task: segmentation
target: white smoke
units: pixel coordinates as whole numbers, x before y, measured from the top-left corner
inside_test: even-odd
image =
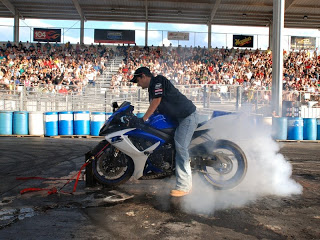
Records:
[[[254,120],[245,116],[237,115],[228,115],[219,117],[212,119],[209,124],[214,128],[209,134],[216,139],[226,139],[234,142],[242,148],[246,155],[248,163],[247,173],[240,185],[230,190],[215,190],[209,186],[198,176],[194,176],[192,193],[183,199],[184,210],[188,211],[206,214],[211,213],[215,210],[243,206],[265,196],[273,195],[280,196],[289,196],[293,194],[302,194],[302,186],[300,185],[291,178],[292,170],[291,164],[279,152],[280,148],[278,143],[272,140],[270,126],[256,124]]]

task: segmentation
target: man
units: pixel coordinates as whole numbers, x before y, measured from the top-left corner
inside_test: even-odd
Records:
[[[170,192],[171,196],[178,197],[184,196],[190,193],[192,186],[192,179],[188,148],[192,138],[192,136],[198,124],[198,116],[196,112],[196,106],[188,99],[176,89],[170,81],[163,76],[159,75],[155,77],[153,75],[147,67],[140,67],[135,71],[134,76],[131,82],[136,83],[144,89],[148,87],[150,106],[141,120],[146,121],[157,109],[159,113],[166,115],[170,119],[179,123],[174,136],[176,154],[175,158],[176,162],[176,188]]]

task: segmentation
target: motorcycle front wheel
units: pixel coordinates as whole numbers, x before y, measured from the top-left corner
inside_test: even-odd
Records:
[[[244,153],[239,146],[232,142],[227,140],[219,140],[215,142],[210,142],[206,144],[207,153],[200,163],[200,175],[210,184],[217,189],[229,189],[233,188],[238,185],[242,181],[246,174],[247,170],[247,161],[246,157]]]
[[[95,178],[99,183],[107,187],[111,187],[119,185],[124,183],[129,180],[133,173],[134,169],[134,164],[131,158],[126,155],[111,145],[107,141],[103,141],[93,150],[95,154],[92,164],[92,171]]]

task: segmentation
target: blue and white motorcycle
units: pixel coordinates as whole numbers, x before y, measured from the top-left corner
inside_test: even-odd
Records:
[[[100,136],[105,136],[105,140],[101,141],[90,153],[92,157],[92,172],[95,178],[100,184],[110,187],[125,183],[132,176],[138,179],[151,179],[167,177],[175,174],[175,149],[173,137],[175,130],[175,124],[171,122],[163,115],[152,115],[145,123],[141,123],[133,113],[134,108],[130,102],[123,102],[119,107],[117,103],[113,103],[113,113],[105,123],[100,131]],[[232,188],[239,184],[243,179],[247,170],[247,160],[243,151],[233,142],[226,140],[213,140],[209,133],[210,127],[209,121],[201,123],[195,131],[189,149],[191,165],[193,172],[197,172],[203,179],[217,189],[227,189]]]

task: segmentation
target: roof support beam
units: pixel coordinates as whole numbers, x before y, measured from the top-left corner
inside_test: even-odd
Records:
[[[285,12],[287,10],[293,5],[296,0],[286,0],[285,3]]]
[[[78,11],[80,18],[84,18],[85,19],[82,8],[81,7],[78,1],[79,0],[72,0],[77,11]]]
[[[72,0],[80,16],[80,44],[83,44],[84,42],[84,22],[86,21],[85,17],[83,13],[83,11],[78,1],[79,0]]]
[[[216,0],[216,1],[213,7],[210,15],[210,19],[209,23],[211,24],[219,7],[221,2],[221,0]]]
[[[145,24],[146,22],[145,29],[145,46],[149,45],[148,44],[148,0],[145,0],[145,11],[146,17]]]
[[[8,0],[1,0],[1,2],[11,11],[14,16],[16,14],[16,10],[13,4]]]
[[[283,49],[282,40],[284,24],[285,0],[273,0],[273,33],[272,66],[272,109],[277,116],[282,116],[282,89],[283,67]]]

